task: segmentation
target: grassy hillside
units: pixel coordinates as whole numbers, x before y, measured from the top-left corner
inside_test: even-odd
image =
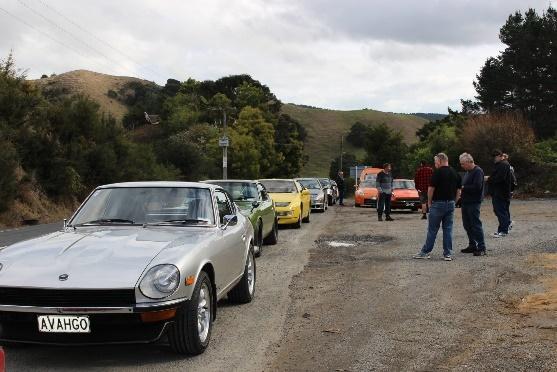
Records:
[[[413,143],[417,141],[415,131],[429,120],[412,115],[387,113],[368,109],[364,110],[343,111],[314,108],[292,104],[285,104],[282,108],[283,112],[298,120],[306,129],[308,133],[308,139],[305,145],[305,152],[310,158],[303,171],[303,176],[327,176],[331,161],[340,154],[340,136],[348,132],[351,126],[357,121],[367,124],[378,124],[385,123],[393,129],[401,131],[407,143]],[[355,153],[357,157],[365,156],[363,150],[355,149],[344,141],[345,152]]]
[[[151,82],[131,77],[115,76],[84,70],[77,70],[33,81],[42,89],[45,94],[53,93],[74,94],[82,94],[87,95],[100,104],[102,111],[113,116],[120,121],[128,109],[122,102],[108,96],[108,91],[111,90],[118,92],[123,88],[125,84],[136,81],[146,84],[155,84]]]
[[[402,132],[407,143],[412,143],[417,140],[415,134],[416,130],[429,120],[413,115],[387,113],[368,109],[364,110],[342,111],[315,108],[291,104],[284,104],[282,111],[296,119],[305,127],[308,133],[308,139],[305,145],[305,153],[310,158],[303,171],[303,175],[314,176],[327,176],[331,161],[340,153],[340,134],[348,132],[352,124],[357,121],[367,124],[376,124],[385,123],[391,127]],[[76,70],[42,79],[34,80],[46,94],[60,92],[67,94],[74,94],[79,93],[87,95],[100,104],[102,112],[113,114],[119,121],[127,111],[127,107],[121,101],[108,96],[109,89],[118,93],[127,83],[137,81],[147,84],[155,84],[148,81],[130,77],[114,76],[83,70]],[[344,140],[344,151],[354,153],[358,157],[362,158],[366,155],[362,149],[356,149]]]

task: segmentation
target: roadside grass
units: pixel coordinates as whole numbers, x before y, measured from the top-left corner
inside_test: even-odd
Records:
[[[305,144],[305,154],[310,158],[302,171],[302,176],[319,176],[323,177],[328,175],[330,164],[333,159],[340,155],[340,138],[342,134],[346,134],[356,121],[371,125],[384,123],[395,130],[402,131],[405,141],[409,144],[417,142],[416,131],[425,124],[428,120],[413,115],[388,113],[369,109],[346,111],[312,108],[291,104],[283,104],[282,112],[289,115],[300,122],[308,132],[308,137]],[[365,151],[361,149],[356,149],[344,140],[344,152],[353,153],[358,158],[365,158]]]

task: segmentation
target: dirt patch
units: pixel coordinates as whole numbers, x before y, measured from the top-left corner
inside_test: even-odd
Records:
[[[518,307],[521,314],[529,314],[541,312],[549,312],[547,315],[555,318],[555,322],[557,326],[557,253],[550,253],[538,255],[532,258],[530,262],[534,265],[541,266],[548,272],[541,280],[544,286],[544,291],[540,293],[531,294],[522,299],[522,300]]]

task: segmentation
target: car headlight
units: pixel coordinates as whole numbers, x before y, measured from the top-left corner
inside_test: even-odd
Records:
[[[275,202],[275,206],[278,207],[288,207],[290,204],[290,202]]]
[[[170,295],[178,288],[180,281],[180,272],[176,266],[169,264],[163,264],[152,267],[146,274],[142,280],[139,287],[142,293],[147,297],[155,299],[158,299],[166,297]]]
[[[357,195],[362,196],[364,195],[364,192],[362,190],[358,190],[356,193]]]
[[[371,200],[376,200],[378,198],[375,196],[371,198],[373,199]]]

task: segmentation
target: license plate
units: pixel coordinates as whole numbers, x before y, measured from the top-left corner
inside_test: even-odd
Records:
[[[90,319],[86,316],[75,316],[53,315],[43,315],[38,317],[38,328],[40,332],[55,333],[90,333]]]
[[[407,206],[411,207],[415,205],[415,203],[411,202],[407,202],[406,201],[405,206]]]

